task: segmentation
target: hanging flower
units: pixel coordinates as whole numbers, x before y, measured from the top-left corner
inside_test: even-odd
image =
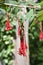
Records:
[[[5,30],[8,31],[12,29],[12,27],[11,27],[9,19],[7,19],[5,25],[6,23],[6,27]]]
[[[25,56],[26,56],[27,45],[26,44],[23,38],[20,42],[19,54]]]
[[[43,32],[41,30],[40,34],[39,38],[41,39],[39,40],[43,40]]]

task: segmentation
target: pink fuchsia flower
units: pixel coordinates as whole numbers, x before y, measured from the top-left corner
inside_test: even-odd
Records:
[[[41,39],[39,40],[43,40],[43,32],[41,30],[40,34],[39,38]]]
[[[12,27],[11,27],[9,19],[7,19],[5,25],[6,23],[6,27],[5,30],[8,31],[12,29]]]
[[[26,44],[24,40],[24,39],[20,41],[20,45],[19,52],[20,55],[26,56],[27,45]]]

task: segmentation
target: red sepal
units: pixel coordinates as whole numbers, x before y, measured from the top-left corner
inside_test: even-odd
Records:
[[[11,27],[9,19],[7,19],[6,24],[5,22],[6,26],[5,30],[8,31],[12,29],[12,27]]]
[[[27,45],[26,44],[24,40],[24,39],[20,41],[20,45],[19,52],[20,55],[26,56]]]
[[[40,34],[39,38],[41,39],[39,40],[43,40],[43,32],[41,30]]]

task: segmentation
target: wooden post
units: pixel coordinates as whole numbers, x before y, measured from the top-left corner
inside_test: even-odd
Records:
[[[26,43],[28,47],[27,50],[27,54],[26,65],[30,65],[30,64],[29,60],[30,62],[29,56],[29,43],[28,32],[29,21],[25,21],[27,22],[24,22],[24,27],[25,33]]]
[[[28,35],[28,31],[29,21],[25,20],[27,21],[24,21],[23,25],[24,24],[25,37],[27,46],[28,46],[27,52],[26,53],[27,57],[25,57],[21,55],[20,56],[18,52],[20,45],[20,36],[18,36],[18,19],[16,22],[16,34],[17,36],[15,49],[15,64],[13,65],[30,65],[29,60],[29,49],[28,42],[29,40]],[[26,16],[26,8],[22,8],[21,14],[22,13],[25,18]]]

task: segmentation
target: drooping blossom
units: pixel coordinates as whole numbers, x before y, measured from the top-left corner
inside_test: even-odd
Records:
[[[26,56],[27,46],[25,41],[24,40],[23,38],[20,42],[19,54],[25,56]]]
[[[39,40],[43,40],[43,32],[41,30],[40,34],[39,38],[41,39]]]
[[[7,19],[5,24],[6,26],[5,30],[8,31],[12,29],[12,27],[11,27],[9,19]]]

